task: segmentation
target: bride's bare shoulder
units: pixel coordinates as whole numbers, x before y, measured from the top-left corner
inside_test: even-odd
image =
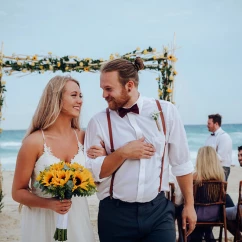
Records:
[[[37,157],[38,156],[43,152],[44,140],[41,131],[35,131],[23,139],[21,148],[20,149],[20,153],[30,153]]]
[[[37,131],[36,131],[32,133],[23,139],[22,143],[28,145],[43,145],[43,136],[41,131],[39,130]]]

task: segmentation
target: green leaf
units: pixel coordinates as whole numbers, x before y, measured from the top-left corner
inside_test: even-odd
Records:
[[[72,180],[68,180],[67,184],[66,182],[66,186],[67,186],[69,190],[73,190],[71,189],[75,186],[74,185]]]
[[[35,188],[38,188],[40,185],[38,181],[35,181],[33,185]]]

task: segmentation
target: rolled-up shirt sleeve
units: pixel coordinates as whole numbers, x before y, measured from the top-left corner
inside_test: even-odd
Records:
[[[92,119],[91,119],[86,130],[85,136],[84,147],[84,151],[86,160],[85,165],[92,173],[95,181],[97,182],[101,182],[107,179],[107,178],[100,179],[100,174],[102,165],[104,160],[106,156],[101,156],[94,159],[89,158],[87,155],[87,151],[90,147],[94,145],[98,145],[101,146],[100,141],[103,141],[103,138],[101,129],[99,124],[94,118]]]
[[[185,130],[179,114],[175,106],[171,104],[169,107],[170,109],[168,113],[169,113],[169,117],[170,123],[168,138],[169,152],[168,154],[169,158],[169,162],[172,168],[172,173],[176,176],[182,176],[193,172],[194,168],[192,163],[190,160],[190,156],[187,139]]]

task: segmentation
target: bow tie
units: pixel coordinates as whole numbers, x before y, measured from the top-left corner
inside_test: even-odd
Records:
[[[215,133],[211,133],[211,136],[215,136]]]
[[[133,105],[131,108],[125,109],[127,108],[122,108],[122,107],[118,109],[118,113],[121,118],[123,118],[127,113],[132,112],[138,114],[139,114],[139,109],[137,104]]]

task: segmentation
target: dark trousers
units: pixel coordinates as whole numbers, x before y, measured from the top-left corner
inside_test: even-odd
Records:
[[[227,181],[230,173],[230,167],[225,167],[223,166],[225,177],[225,181]]]
[[[174,218],[175,209],[173,203],[165,198],[164,192],[161,192],[155,199],[150,202],[144,203],[133,203],[123,202],[117,199],[111,199],[108,197],[100,201],[98,219],[98,230],[100,242],[162,242],[160,241],[169,242],[175,242],[176,236]]]

